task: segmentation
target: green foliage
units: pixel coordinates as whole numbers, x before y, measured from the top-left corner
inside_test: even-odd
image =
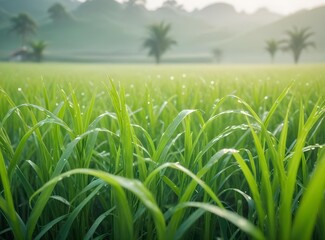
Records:
[[[148,54],[149,56],[153,56],[155,59],[157,64],[159,64],[161,60],[162,55],[168,50],[172,47],[171,46],[176,44],[175,40],[168,36],[172,25],[161,22],[160,24],[154,24],[149,26],[148,28],[149,34],[148,38],[146,38],[143,44],[143,47],[149,49],[149,53]]]
[[[23,46],[25,45],[27,41],[27,37],[32,34],[35,34],[37,28],[37,24],[35,22],[28,14],[24,13],[20,13],[20,14],[11,18],[11,26],[10,31],[17,33],[21,38],[21,45]]]
[[[322,87],[325,82],[323,65],[291,66],[222,66],[171,66],[119,65],[1,64],[0,93],[0,239],[209,239],[213,238],[234,239],[323,239],[325,217],[324,182],[325,161],[324,142],[325,94]]]
[[[35,57],[35,61],[40,62],[42,60],[43,56],[43,52],[47,46],[47,43],[44,41],[40,40],[38,41],[34,41],[30,43],[31,48],[32,48],[34,59]]]

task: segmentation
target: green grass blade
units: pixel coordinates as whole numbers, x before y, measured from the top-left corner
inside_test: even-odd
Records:
[[[0,173],[1,181],[5,198],[5,202],[0,205],[1,209],[6,213],[7,217],[10,221],[8,222],[12,229],[12,231],[16,239],[20,239],[19,240],[24,238],[24,226],[21,226],[21,222],[20,222],[15,209],[14,202],[12,196],[9,179],[2,153],[1,149],[0,152]]]
[[[276,230],[275,227],[275,220],[274,201],[270,176],[271,175],[267,161],[265,156],[265,152],[263,148],[261,139],[257,136],[253,127],[249,124],[251,129],[252,137],[253,135],[254,142],[258,157],[258,160],[260,168],[262,178],[261,187],[261,195],[262,199],[261,200],[265,203],[266,207],[268,225],[267,226],[267,230],[269,235],[271,239],[275,239]]]
[[[159,163],[163,162],[162,161],[161,156],[165,148],[168,144],[170,141],[170,140],[175,133],[176,130],[180,123],[189,115],[194,112],[196,112],[196,110],[182,110],[168,127],[162,136],[157,147],[157,151],[155,153],[153,157],[153,160]]]
[[[67,218],[68,214],[61,216],[53,220],[46,224],[38,234],[39,235],[35,236],[34,240],[38,240],[42,239],[42,238],[53,226]]]
[[[233,154],[241,169],[245,177],[248,184],[253,197],[257,212],[259,223],[260,228],[263,229],[264,225],[264,221],[265,213],[260,195],[258,186],[256,180],[253,175],[246,163],[245,161],[239,153],[235,153]]]
[[[324,204],[325,180],[324,174],[325,172],[325,151],[323,150],[320,155],[316,166],[313,174],[303,194],[301,202],[294,219],[291,235],[291,239],[312,239],[312,232],[314,228],[318,213],[322,204]]]
[[[184,208],[192,207],[199,208],[212,213],[232,223],[240,229],[255,239],[259,239],[261,240],[265,239],[265,238],[261,230],[259,229],[246,219],[237,214],[233,212],[217,206],[211,204],[198,202],[187,202],[183,203],[180,203],[175,209],[175,211],[178,211]]]
[[[53,190],[54,186],[49,186],[48,188],[43,191],[37,200],[32,210],[26,225],[27,227],[27,239],[31,239],[36,226],[38,220],[43,211],[44,208]],[[110,131],[105,129],[94,129],[96,130],[91,130],[86,132],[75,139],[70,143],[67,146],[56,166],[51,177],[51,179],[59,175],[62,171],[66,165],[69,158],[73,152],[76,146],[82,139],[95,131],[101,132],[105,132],[113,135],[115,134]]]
[[[63,226],[58,234],[57,238],[60,239],[67,239],[69,232],[70,229],[74,221],[77,217],[80,212],[91,199],[96,196],[96,195],[103,186],[104,185],[99,185],[77,206],[75,208],[69,215],[66,220],[64,226]]]
[[[51,192],[56,183],[66,177],[76,174],[81,174],[90,175],[101,179],[113,186],[116,192],[116,200],[117,210],[121,215],[120,223],[120,227],[125,226],[124,231],[121,232],[122,235],[121,238],[126,239],[131,239],[133,235],[133,222],[132,218],[131,213],[127,199],[122,187],[128,190],[137,196],[141,201],[147,208],[151,214],[154,220],[156,227],[158,239],[162,240],[166,238],[165,237],[166,230],[164,217],[156,203],[156,202],[152,195],[142,183],[136,180],[133,180],[106,173],[101,171],[88,169],[76,169],[67,172],[58,176],[53,178],[41,188],[34,193],[30,200],[31,201],[36,195],[50,187]]]
[[[175,235],[174,239],[177,240],[177,239],[181,239],[183,236],[192,226],[205,212],[206,210],[199,208],[193,213],[180,225],[175,234]]]
[[[93,224],[88,231],[84,237],[83,240],[88,240],[92,239],[95,232],[98,227],[103,221],[108,216],[115,210],[115,207],[114,207],[109,210],[103,213],[95,220]]]
[[[316,103],[306,122],[302,114],[300,114],[299,130],[296,144],[294,148],[294,152],[291,159],[289,159],[288,172],[286,184],[283,190],[285,194],[281,194],[280,213],[279,211],[280,223],[280,237],[283,239],[288,239],[290,236],[290,230],[292,227],[292,200],[296,183],[298,169],[301,162],[303,151],[307,136],[310,131],[319,118],[324,114],[324,110],[318,108],[318,103]],[[299,110],[304,113],[302,104]]]
[[[122,157],[124,161],[122,162],[123,166],[124,176],[125,176],[131,179],[134,177],[133,168],[133,143],[132,145],[133,137],[133,131],[128,111],[125,100],[125,95],[123,87],[119,93],[111,80],[111,88],[109,92],[117,117],[119,123],[119,127],[121,134],[120,134],[122,153]]]

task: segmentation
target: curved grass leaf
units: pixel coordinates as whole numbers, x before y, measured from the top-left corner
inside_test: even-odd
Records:
[[[23,239],[24,235],[24,228],[26,228],[22,225],[22,222],[20,222],[16,212],[12,195],[10,185],[9,177],[7,172],[5,163],[3,157],[1,149],[0,151],[0,176],[4,194],[5,198],[5,199],[1,198],[0,205],[1,210],[6,214],[7,218],[9,221],[8,223],[12,229],[12,231],[16,239],[21,240],[19,239]]]
[[[303,194],[301,202],[294,219],[291,235],[291,239],[312,239],[312,232],[315,226],[317,215],[321,208],[321,204],[325,205],[324,204],[325,180],[324,174],[325,172],[325,151],[323,150],[320,155],[314,172]]]
[[[83,240],[88,240],[92,239],[95,232],[98,227],[106,217],[110,215],[116,208],[114,207],[109,210],[101,214],[94,222],[84,237]]]
[[[88,169],[76,169],[67,172],[58,176],[53,178],[41,188],[34,193],[30,200],[30,201],[38,194],[48,189],[49,187],[51,192],[56,183],[66,177],[76,174],[81,174],[90,175],[99,178],[103,180],[107,183],[113,186],[116,193],[117,200],[116,201],[117,210],[120,214],[120,227],[124,229],[121,233],[122,234],[121,238],[126,239],[131,239],[133,235],[133,222],[128,202],[125,194],[122,187],[128,190],[138,197],[141,201],[147,208],[151,214],[154,220],[157,232],[158,239],[162,240],[165,239],[165,235],[166,229],[164,218],[152,195],[145,187],[140,181],[134,180],[129,179],[106,173],[101,171]]]
[[[233,212],[217,206],[211,204],[198,202],[183,202],[185,203],[181,203],[173,210],[176,212],[180,210],[185,208],[192,207],[199,208],[212,213],[232,223],[240,229],[255,239],[263,240],[265,238],[263,234],[260,229],[259,229],[246,219],[237,214]]]
[[[68,216],[66,221],[64,225],[59,232],[57,238],[60,239],[67,239],[70,229],[74,221],[77,217],[80,212],[84,207],[92,198],[96,196],[96,195],[103,186],[104,185],[99,185],[77,206],[75,208]]]
[[[37,235],[38,236],[35,236],[34,240],[38,240],[42,239],[42,238],[53,226],[67,218],[68,214],[61,216],[51,221],[45,225],[42,229]]]
[[[162,161],[161,156],[166,147],[170,141],[170,140],[175,133],[176,130],[180,123],[190,114],[194,112],[196,112],[196,110],[182,110],[168,127],[162,136],[157,147],[157,150],[153,156],[153,160],[157,162],[157,163],[161,163]]]
[[[45,206],[50,197],[51,193],[53,190],[54,186],[49,187],[43,191],[37,200],[32,210],[26,225],[27,227],[27,238],[31,239],[36,226],[37,222],[39,218],[42,213]],[[95,131],[100,132],[105,132],[113,135],[115,134],[110,131],[105,129],[95,129],[86,132],[73,140],[73,141],[68,144],[66,148],[56,166],[51,177],[51,179],[59,175],[62,171],[65,166],[66,165],[69,158],[73,152],[75,147],[82,139]]]

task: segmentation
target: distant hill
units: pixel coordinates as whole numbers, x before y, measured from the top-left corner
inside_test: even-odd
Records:
[[[194,16],[200,18],[204,20],[215,27],[223,29],[229,28],[233,29],[237,31],[245,31],[270,23],[279,19],[283,16],[273,13],[266,9],[261,9],[256,12],[252,14],[248,14],[244,12],[238,13],[232,5],[224,3],[215,3],[193,13]]]
[[[315,43],[316,43],[317,49],[311,49],[304,53],[301,60],[310,61],[325,61],[325,35],[323,23],[325,16],[325,5],[311,10],[304,10],[283,18],[277,21],[244,34],[235,37],[219,43],[220,46],[228,56],[230,61],[233,60],[240,62],[244,59],[248,61],[256,62],[257,61],[266,61],[269,57],[264,49],[265,45],[265,40],[272,38],[282,40],[285,36],[285,31],[295,26],[300,27],[310,27],[315,34],[312,38]],[[291,57],[290,54],[285,54],[279,53],[276,57],[280,62],[285,61],[291,61]]]
[[[25,12],[31,15],[32,16],[36,19],[40,19],[44,18],[47,14],[47,9],[55,3],[60,3],[64,5],[69,10],[71,10],[77,7],[81,3],[76,0],[0,0],[0,8],[12,14],[17,14],[21,12]]]
[[[59,60],[75,60],[122,61],[147,61],[146,52],[142,48],[142,43],[146,33],[148,25],[162,21],[172,24],[171,34],[179,43],[166,55],[167,59],[175,61],[209,61],[211,57],[211,49],[218,47],[224,51],[224,61],[230,62],[251,61],[268,61],[268,56],[264,50],[264,41],[269,38],[282,36],[283,31],[294,25],[311,26],[316,33],[318,46],[323,49],[325,42],[322,37],[321,25],[324,14],[323,8],[300,12],[286,17],[271,12],[266,9],[261,9],[252,14],[236,11],[232,5],[219,3],[208,6],[200,10],[189,12],[177,7],[165,6],[151,12],[141,5],[132,6],[119,3],[114,0],[89,0],[83,3],[69,0],[0,0],[0,20],[4,19],[2,25],[0,21],[0,52],[2,58],[19,47],[19,39],[14,33],[8,34],[7,26],[9,17],[23,11],[28,12],[33,16],[38,15],[36,19],[39,27],[37,35],[33,36],[33,39],[42,39],[49,43],[47,50],[47,58]],[[48,7],[59,1],[64,5],[72,17],[61,22],[52,22],[47,13]]]

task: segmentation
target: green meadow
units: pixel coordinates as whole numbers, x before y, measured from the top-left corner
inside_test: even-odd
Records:
[[[173,65],[127,65],[0,63],[0,239],[188,239],[323,239],[325,235],[325,122],[325,65]]]

